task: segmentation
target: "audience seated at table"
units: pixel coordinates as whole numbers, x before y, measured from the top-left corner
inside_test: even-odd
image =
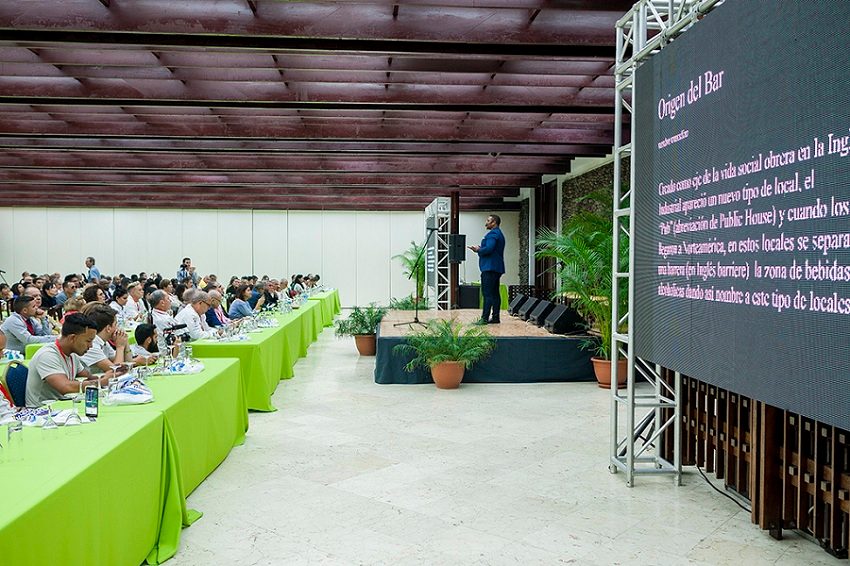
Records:
[[[108,304],[116,313],[119,323],[125,322],[132,319],[133,317],[129,315],[127,307],[130,297],[128,291],[124,288],[120,286],[114,288],[112,295],[112,301]]]
[[[41,303],[43,308],[47,309],[51,309],[59,304],[56,298],[59,292],[59,287],[53,280],[49,280],[43,285],[41,295]]]
[[[86,304],[84,300],[81,296],[76,296],[67,300],[63,306],[63,319],[58,322],[63,323],[64,316],[80,311],[85,304]]]
[[[209,292],[210,306],[205,315],[208,326],[212,328],[220,327],[230,323],[231,319],[226,316],[222,307],[222,296],[220,292],[215,290]]]
[[[143,323],[137,326],[134,332],[136,343],[130,346],[134,361],[137,360],[143,365],[148,365],[156,362],[157,358],[156,352],[158,352],[157,343],[157,331],[155,326],[151,324]]]
[[[105,292],[101,289],[99,285],[93,284],[88,284],[83,291],[83,298],[87,303],[98,302],[102,303],[106,303],[106,296]]]
[[[187,291],[184,298],[187,300],[187,306],[182,309],[175,317],[176,324],[183,324],[187,325],[185,332],[192,341],[215,337],[219,333],[207,325],[205,315],[210,306],[210,299],[208,294],[204,291],[196,289],[192,289]]]
[[[31,407],[40,407],[45,400],[62,399],[67,395],[80,393],[88,386],[95,385],[106,386],[115,373],[110,370],[98,378],[93,378],[81,358],[91,347],[97,334],[95,322],[79,312],[67,316],[63,324],[60,337],[39,349],[29,363],[26,387],[26,406]],[[77,376],[87,377],[83,382],[74,381]]]
[[[171,309],[171,302],[166,292],[160,289],[151,294],[151,303],[153,307],[150,313],[150,323],[156,327],[157,333],[157,348],[161,355],[167,351],[166,339],[168,334],[167,330],[171,329],[178,324],[175,319]]]
[[[46,316],[40,319],[36,318],[37,306],[33,297],[24,295],[17,298],[13,303],[14,314],[5,319],[0,327],[6,337],[7,342],[6,348],[23,354],[27,344],[50,342],[54,339]]]
[[[97,302],[86,304],[80,312],[94,322],[97,333],[89,350],[82,356],[81,360],[90,370],[94,375],[108,371],[112,365],[121,364],[126,361],[130,361],[132,357],[128,344],[128,338],[126,332],[117,325],[116,313],[109,306]]]
[[[130,320],[140,320],[147,317],[147,311],[142,299],[144,292],[144,290],[139,281],[130,284],[127,289],[130,298],[128,300],[126,308],[127,314]]]
[[[292,282],[290,286],[290,296],[296,296],[304,292],[305,288],[303,280],[303,275],[299,274],[293,276]]]
[[[68,299],[76,294],[77,289],[76,276],[72,275],[67,275],[62,284],[62,289],[56,298],[58,304],[63,305]]]
[[[248,302],[252,292],[251,287],[245,284],[239,287],[235,295],[236,299],[232,302],[228,314],[229,318],[236,320],[246,317],[252,316],[254,313],[259,311],[265,303],[265,296],[260,296],[257,301],[256,305],[253,309]]]

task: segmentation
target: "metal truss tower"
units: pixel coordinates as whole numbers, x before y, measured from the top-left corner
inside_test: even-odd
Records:
[[[449,260],[449,234],[451,230],[451,199],[447,197],[437,197],[425,208],[426,227],[433,227],[437,229],[431,237],[429,248],[426,252],[426,261],[427,271],[435,270],[433,280],[428,276],[428,296],[433,308],[437,310],[449,310],[451,306],[451,266]],[[426,230],[426,238],[429,231]]]
[[[723,0],[639,0],[616,24],[615,102],[614,173],[614,242],[612,312],[613,347],[612,358],[627,358],[627,386],[622,392],[614,385],[611,390],[610,437],[610,454],[609,469],[612,473],[625,472],[627,486],[633,486],[636,474],[671,474],[676,485],[680,485],[681,469],[681,416],[680,409],[681,377],[677,372],[672,379],[663,379],[659,366],[637,357],[632,347],[634,331],[632,307],[635,303],[634,268],[634,241],[633,192],[651,188],[637,186],[635,182],[635,164],[632,159],[628,182],[624,183],[622,162],[632,157],[632,143],[641,132],[637,132],[632,103],[635,99],[635,71],[645,59],[663,48]],[[661,447],[664,435],[673,433],[672,454],[662,454]],[[623,141],[623,115],[629,116],[630,135],[628,144]],[[627,288],[628,298],[626,309],[620,309],[621,286]],[[622,257],[621,240],[628,237],[628,258]],[[612,363],[612,384],[616,384],[618,377],[617,363]],[[628,264],[623,272],[619,267]]]

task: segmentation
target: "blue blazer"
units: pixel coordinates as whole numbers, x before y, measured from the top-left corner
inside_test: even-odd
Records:
[[[482,240],[478,253],[479,257],[479,268],[481,272],[489,271],[501,274],[505,273],[504,255],[505,243],[505,239],[503,234],[498,226],[489,231]]]
[[[214,309],[210,308],[206,311],[205,316],[207,324],[211,327],[216,327],[223,326],[223,322],[219,319]]]

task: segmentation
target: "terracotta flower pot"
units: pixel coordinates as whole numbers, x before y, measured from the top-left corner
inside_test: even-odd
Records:
[[[431,367],[431,371],[432,377],[437,388],[444,389],[457,389],[462,381],[465,369],[463,363],[459,362],[441,362]]]
[[[376,356],[376,334],[369,334],[367,335],[354,335],[355,343],[359,353],[362,356]]]
[[[610,389],[611,385],[611,375],[612,371],[611,362],[612,361],[594,357],[591,359],[593,363],[595,375],[597,379],[599,387],[603,388]],[[618,360],[618,388],[625,387],[627,379],[627,360],[622,358]]]

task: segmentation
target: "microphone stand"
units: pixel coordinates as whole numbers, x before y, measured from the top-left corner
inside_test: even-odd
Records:
[[[415,274],[416,278],[416,288],[418,291],[419,283],[418,267],[420,262],[423,258],[432,234],[437,231],[437,228],[427,228],[429,231],[424,244],[414,265],[411,273],[408,277],[409,281]],[[423,326],[427,326],[426,324],[420,321],[418,316],[421,297],[415,297],[415,310],[414,319],[411,321],[397,323],[393,325],[394,327],[417,324]]]

